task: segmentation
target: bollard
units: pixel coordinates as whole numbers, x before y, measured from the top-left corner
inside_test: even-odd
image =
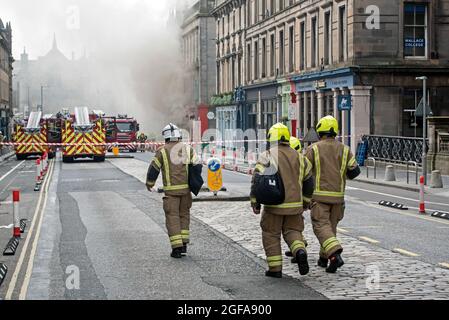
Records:
[[[235,148],[233,151],[233,159],[234,171],[238,171],[237,160],[237,151]]]
[[[439,189],[443,188],[443,183],[441,174],[439,170],[434,170],[436,171],[432,171],[431,176],[431,188],[439,188]]]
[[[419,209],[419,213],[424,214],[426,213],[425,206],[424,191],[425,181],[424,176],[421,176],[420,179],[420,200]]]
[[[40,168],[39,166],[41,180],[43,180],[44,176],[44,162],[42,158],[40,158]]]
[[[226,147],[222,148],[222,168],[225,169],[226,167],[226,148],[224,148]]]
[[[390,165],[389,164],[386,168],[385,175],[385,181],[396,181],[395,173],[394,168],[394,166]]]
[[[18,238],[20,238],[21,234],[20,221],[19,211],[20,191],[18,190],[13,190],[13,220],[14,225],[13,230],[13,237]]]

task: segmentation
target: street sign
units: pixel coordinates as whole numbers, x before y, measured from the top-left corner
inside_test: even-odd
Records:
[[[342,95],[338,97],[338,110],[341,111],[348,111],[352,109],[352,100],[350,95]]]
[[[208,162],[208,186],[210,191],[215,193],[221,190],[223,186],[222,168],[220,159],[215,158],[211,158]]]
[[[421,98],[420,102],[417,108],[416,107],[415,116],[418,117],[422,117],[423,115],[423,99]],[[432,110],[431,109],[429,104],[427,104],[426,107],[426,115],[428,116],[432,116],[433,114]]]

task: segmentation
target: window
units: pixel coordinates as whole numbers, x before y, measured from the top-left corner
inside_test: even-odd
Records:
[[[259,78],[259,48],[257,40],[254,44],[254,78],[257,79]]]
[[[295,53],[294,50],[294,26],[291,26],[289,29],[289,72],[293,72],[294,70],[295,63],[294,58]]]
[[[332,53],[331,50],[332,46],[331,45],[331,32],[332,34],[331,28],[330,11],[325,12],[324,21],[324,64],[328,66],[331,62]]]
[[[406,3],[404,10],[404,57],[427,57],[427,9],[426,5],[422,4],[416,4]]]
[[[264,19],[268,17],[267,13],[267,9],[266,5],[267,0],[261,0],[262,2],[262,14],[261,12],[263,19]]]
[[[249,43],[247,46],[247,80],[249,83],[252,79],[251,70],[251,46]]]
[[[251,26],[252,24],[252,2],[253,1],[249,0],[247,2],[247,26]]]
[[[304,20],[300,25],[300,35],[301,39],[300,46],[300,68],[302,71],[305,67],[306,55],[306,28]]]
[[[262,78],[265,78],[266,76],[266,64],[267,66],[266,58],[267,54],[266,47],[266,40],[265,37],[262,41]]]
[[[346,10],[345,6],[341,6],[339,9],[339,57],[341,62],[347,60],[347,23]]]
[[[280,11],[284,10],[284,1],[286,0],[279,0],[279,9]]]
[[[255,7],[254,18],[254,22],[257,23],[259,22],[260,11],[259,10],[259,4],[260,0],[255,0]]]
[[[270,7],[271,15],[275,14],[276,12],[276,0],[271,0]]]
[[[221,93],[221,87],[220,89],[221,83],[221,76],[220,63],[217,63],[217,93]]]
[[[317,18],[315,17],[313,17],[311,21],[311,66],[312,68],[317,66]]]
[[[233,33],[236,32],[236,11],[235,8],[232,14],[233,14],[233,29],[232,31]]]
[[[238,86],[241,86],[242,85],[241,76],[241,72],[242,72],[241,68],[242,66],[241,61],[242,59],[240,55],[239,54],[238,61],[238,69],[237,74],[238,82]]]
[[[275,47],[275,35],[273,34],[271,34],[270,39],[270,75],[273,76],[275,75],[275,68],[276,64],[275,55],[276,50]]]
[[[285,68],[285,56],[284,37],[284,31],[280,31],[279,36],[279,74],[282,75],[284,74]]]

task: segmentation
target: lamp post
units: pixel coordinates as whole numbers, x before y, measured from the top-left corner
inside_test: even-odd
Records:
[[[417,77],[416,80],[419,80],[423,81],[423,145],[422,166],[423,170],[424,184],[427,184],[427,149],[426,151],[427,143],[427,79],[429,79],[425,76],[420,76],[422,77]]]

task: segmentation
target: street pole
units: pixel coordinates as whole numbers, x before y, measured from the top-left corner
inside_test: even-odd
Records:
[[[423,144],[422,163],[424,182],[425,185],[427,185],[427,149],[426,151],[427,143],[427,78],[426,76],[422,76],[415,79],[424,81],[423,82]]]

